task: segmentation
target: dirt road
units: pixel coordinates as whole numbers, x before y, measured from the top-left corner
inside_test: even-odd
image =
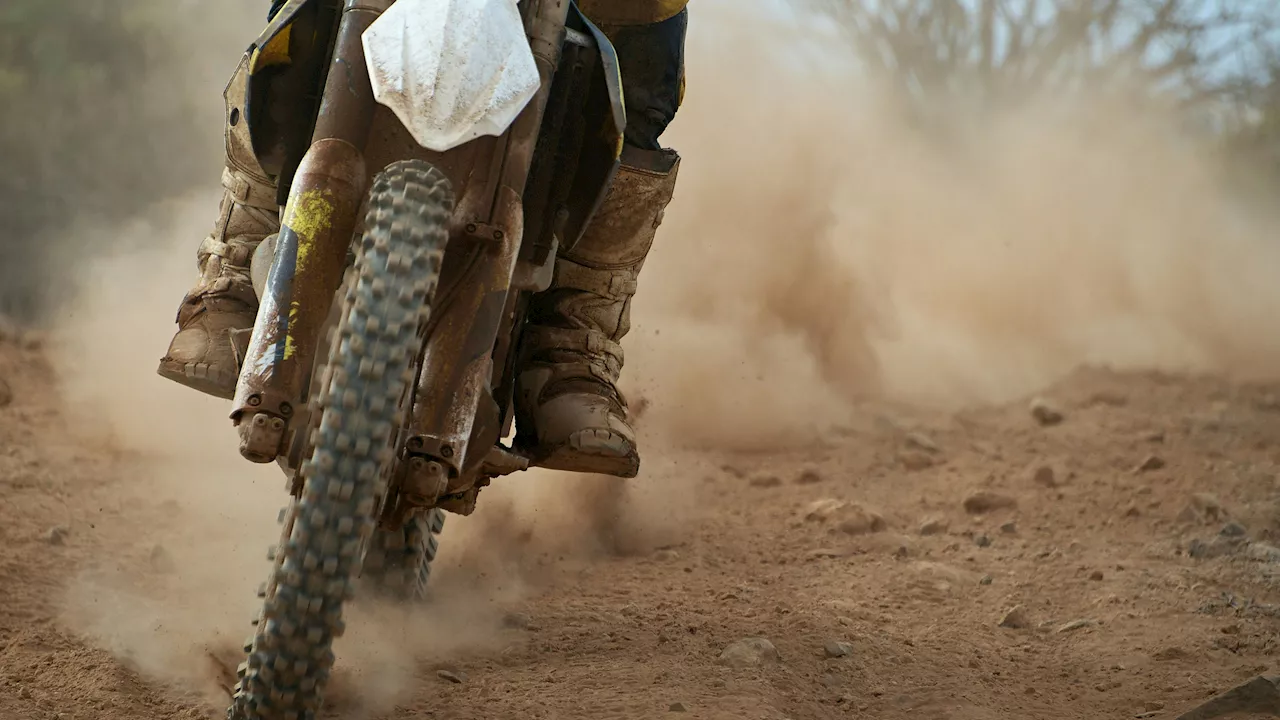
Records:
[[[597,509],[592,523],[566,534],[555,519],[531,524],[499,496],[491,512],[445,529],[446,562],[436,577],[438,599],[414,632],[386,613],[355,629],[341,657],[361,662],[341,669],[328,716],[336,718],[998,718],[1168,718],[1273,667],[1280,607],[1276,460],[1280,425],[1280,387],[1246,387],[1212,379],[1083,371],[1043,393],[1049,404],[1032,413],[1026,401],[946,417],[868,406],[857,423],[788,453],[724,456],[687,450],[660,466],[644,514],[621,518],[622,536],[609,537],[600,482],[579,507]],[[185,561],[182,514],[172,498],[135,496],[132,475],[147,458],[71,436],[54,372],[41,348],[9,339],[0,348],[0,374],[14,395],[0,417],[0,719],[218,718],[218,661],[253,599],[195,623],[196,634],[169,636],[173,607],[200,608],[209,568]],[[123,578],[129,595],[90,590],[89,572]],[[168,642],[170,655],[144,652]]]

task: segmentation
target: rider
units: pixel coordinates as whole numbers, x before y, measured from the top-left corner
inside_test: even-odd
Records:
[[[578,0],[578,6],[614,43],[623,79],[627,121],[620,169],[602,206],[577,245],[558,256],[552,285],[530,301],[516,385],[516,446],[546,468],[634,477],[640,468],[635,435],[628,421],[626,401],[616,386],[624,360],[619,342],[629,331],[630,306],[639,274],[674,190],[680,159],[676,151],[662,148],[658,141],[683,99],[687,0]],[[246,123],[237,123],[232,113],[226,127],[226,166],[222,175],[224,193],[216,225],[197,251],[200,279],[182,301],[176,318],[179,328],[158,368],[159,375],[213,396],[230,399],[234,394],[238,371],[229,333],[252,327],[258,306],[247,267],[255,247],[280,226],[275,179],[267,176],[251,152]],[[244,89],[244,64],[229,85],[228,99]],[[285,0],[274,0],[272,17]]]

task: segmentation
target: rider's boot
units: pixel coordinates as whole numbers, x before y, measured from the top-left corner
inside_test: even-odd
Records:
[[[250,145],[247,124],[241,121],[236,103],[227,100],[226,163],[221,177],[224,192],[217,220],[210,235],[203,240],[197,252],[199,280],[183,299],[176,316],[179,328],[158,368],[159,375],[210,395],[229,399],[234,395],[239,367],[230,334],[253,327],[258,304],[249,273],[250,258],[261,240],[279,230],[279,209],[276,199],[276,186],[257,162]],[[226,98],[242,98],[245,90],[245,65],[243,61],[227,88]]]
[[[558,256],[551,286],[531,299],[523,336],[516,388],[517,447],[540,466],[560,470],[635,477],[640,463],[633,428],[629,425],[626,400],[616,386],[624,359],[619,342],[630,330],[630,308],[640,272],[674,190],[680,157],[672,150],[648,151],[626,146],[623,163],[604,202],[577,245]]]

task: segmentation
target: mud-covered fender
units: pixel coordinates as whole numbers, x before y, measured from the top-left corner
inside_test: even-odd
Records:
[[[587,128],[595,128],[586,135],[569,197],[568,216],[561,229],[560,248],[562,252],[572,248],[578,241],[601,204],[619,167],[626,121],[626,111],[620,66],[613,44],[604,33],[582,13],[575,1],[571,5],[566,25],[570,28],[587,34],[594,40],[599,58],[585,108]]]

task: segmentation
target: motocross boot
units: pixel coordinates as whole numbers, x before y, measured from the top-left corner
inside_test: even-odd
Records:
[[[516,447],[543,467],[567,471],[604,474],[627,478],[638,475],[639,459],[634,431],[629,423],[627,402],[616,386],[624,362],[620,341],[630,329],[630,309],[639,274],[673,194],[680,157],[672,150],[648,151],[626,146],[621,167],[600,209],[577,244],[558,256],[551,287],[530,299],[516,382]]]
[[[238,362],[231,338],[233,332],[252,328],[258,305],[248,269],[253,252],[265,237],[278,231],[280,223],[275,184],[259,166],[250,144],[248,127],[232,99],[245,96],[246,64],[242,62],[226,89],[225,166],[222,175],[223,194],[218,217],[209,236],[204,239],[197,252],[198,281],[183,299],[177,313],[178,330],[157,370],[161,376],[213,396],[229,399],[233,396],[238,376]]]

